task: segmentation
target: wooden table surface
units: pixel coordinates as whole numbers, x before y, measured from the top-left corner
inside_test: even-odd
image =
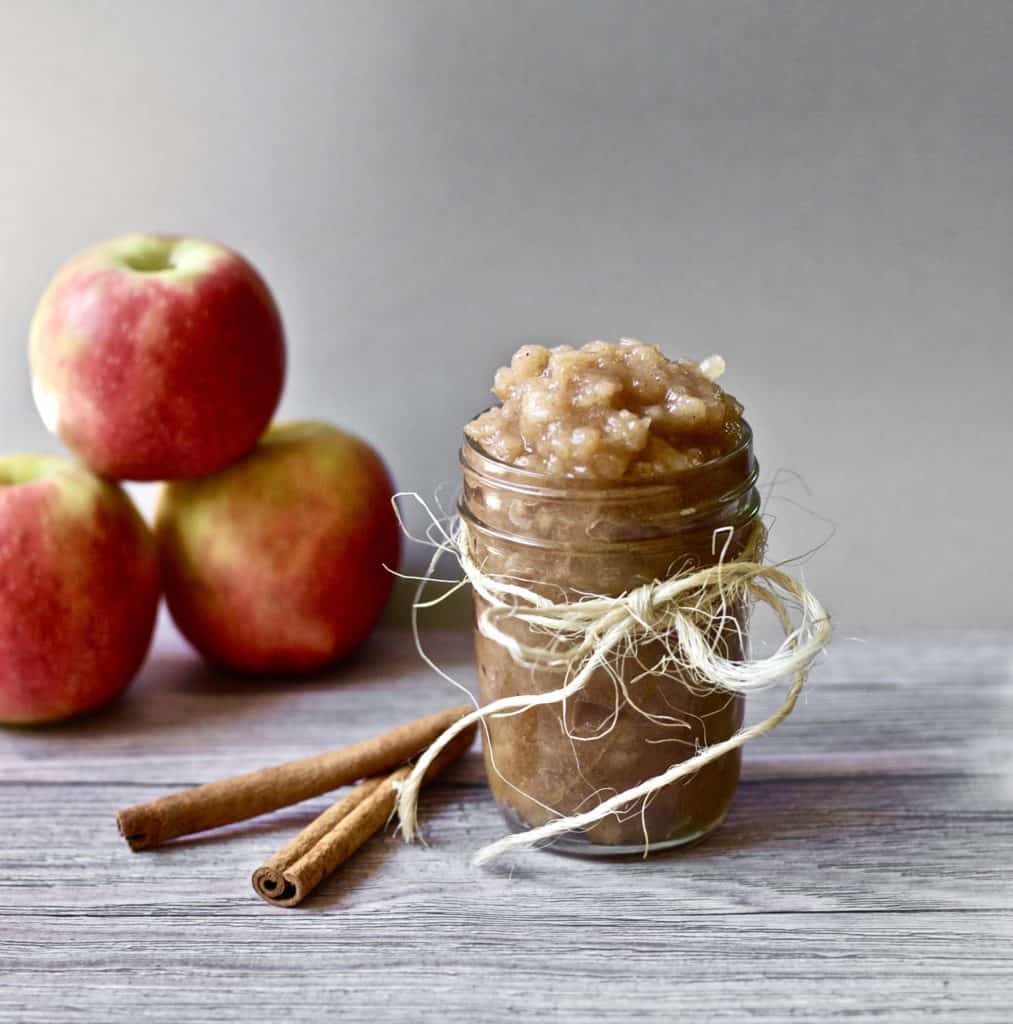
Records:
[[[1007,1022],[1013,1019],[1013,634],[928,634],[861,642],[840,638],[814,674],[807,700],[783,727],[746,750],[741,792],[724,828],[700,846],[643,860],[593,861],[534,851],[485,870],[470,867],[469,854],[504,831],[485,786],[477,747],[423,799],[427,847],[407,847],[390,835],[374,839],[297,910],[268,907],[250,889],[250,872],[331,801],[327,797],[245,824],[134,855],[116,833],[114,810],[182,787],[344,744],[460,700],[454,690],[422,667],[405,632],[381,630],[354,661],[326,678],[286,683],[228,681],[206,672],[164,623],[148,666],[126,698],[105,712],[67,727],[0,732],[0,1022],[282,1020],[512,1022],[520,1020],[825,1020]],[[470,637],[450,632],[429,635],[438,659],[471,684]]]

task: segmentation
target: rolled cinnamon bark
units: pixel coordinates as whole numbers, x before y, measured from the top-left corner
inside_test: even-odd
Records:
[[[382,735],[344,748],[199,786],[119,811],[116,816],[119,830],[133,850],[141,850],[183,836],[244,820],[308,799],[368,777],[388,772],[416,756],[447,728],[473,708],[462,705],[414,721]]]
[[[295,907],[325,878],[357,850],[388,821],[394,809],[398,784],[411,772],[411,766],[404,766],[386,777],[367,779],[325,812],[256,871],[252,877],[253,888],[267,903],[282,907]],[[473,725],[455,738],[434,762],[423,781],[430,781],[469,748],[477,730]]]

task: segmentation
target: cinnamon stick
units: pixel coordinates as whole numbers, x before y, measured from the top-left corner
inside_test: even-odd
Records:
[[[408,764],[385,777],[367,779],[326,811],[257,870],[252,875],[252,887],[267,903],[282,907],[294,907],[309,895],[317,885],[357,850],[388,821],[396,803],[397,786],[412,770]],[[426,773],[424,782],[428,782],[469,748],[477,730],[473,725],[452,740]]]
[[[368,777],[388,772],[416,756],[447,728],[473,708],[463,704],[415,721],[382,735],[347,747],[199,786],[119,811],[116,816],[119,830],[133,850],[141,850],[183,836],[244,820],[308,799]]]

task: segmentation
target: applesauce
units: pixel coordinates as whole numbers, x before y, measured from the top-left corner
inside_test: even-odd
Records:
[[[657,349],[634,342],[595,342],[580,349],[522,349],[496,379],[495,393],[504,402],[467,425],[461,455],[464,486],[460,507],[472,559],[490,576],[510,576],[556,601],[574,601],[591,594],[617,596],[646,583],[737,556],[750,538],[759,507],[751,431],[741,415],[742,407],[712,380],[724,365],[716,358],[703,364],[668,361]],[[489,718],[484,753],[489,786],[508,821],[516,828],[536,827],[555,818],[587,811],[599,802],[659,774],[708,745],[729,738],[743,723],[744,698],[659,665],[664,648],[655,640],[593,674],[588,685],[564,705],[535,706],[517,715]],[[731,804],[739,776],[740,754],[736,750],[630,808],[555,842],[556,848],[585,853],[641,852],[698,840],[722,822]],[[504,697],[556,690],[567,681],[561,670],[520,666],[507,650],[475,629],[480,698],[484,705]],[[725,657],[746,658],[747,610],[738,606],[713,638]],[[515,621],[509,626],[523,642],[539,642],[529,627]],[[486,605],[475,594],[475,621]]]
[[[616,344],[596,340],[580,348],[523,346],[495,376],[493,392],[502,404],[483,413],[465,428],[468,437],[493,458],[550,477],[584,478],[608,481],[626,478],[648,480],[706,463],[738,444],[742,406],[713,381],[724,369],[724,361],[716,355],[700,363],[667,360],[658,347],[627,339]]]

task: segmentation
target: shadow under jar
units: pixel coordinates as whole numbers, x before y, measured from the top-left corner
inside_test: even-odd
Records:
[[[511,576],[553,600],[571,602],[591,594],[617,596],[643,584],[739,556],[750,537],[759,509],[751,430],[743,422],[741,441],[729,453],[691,469],[650,481],[603,482],[549,478],[491,458],[466,436],[461,455],[464,484],[459,513],[467,526],[471,557],[489,576]],[[515,829],[534,828],[556,818],[590,811],[601,801],[657,775],[709,745],[730,738],[742,725],[745,698],[726,690],[710,688],[674,669],[663,675],[643,673],[663,655],[661,642],[653,641],[611,667],[625,682],[640,711],[626,703],[610,675],[600,668],[577,695],[563,704],[536,706],[511,716],[487,719],[484,754],[489,786],[508,822]],[[669,786],[582,831],[557,838],[552,847],[563,852],[610,855],[662,849],[698,840],[721,824],[732,803],[741,767],[738,749]],[[558,689],[568,681],[563,670],[518,665],[504,647],[480,633],[477,620],[488,605],[476,592],[474,598],[476,650],[481,703]],[[746,658],[747,609],[736,606],[718,638],[720,652],[731,659]],[[513,619],[503,625],[523,643],[544,644],[546,638]],[[666,722],[651,721],[648,716],[667,716]]]

